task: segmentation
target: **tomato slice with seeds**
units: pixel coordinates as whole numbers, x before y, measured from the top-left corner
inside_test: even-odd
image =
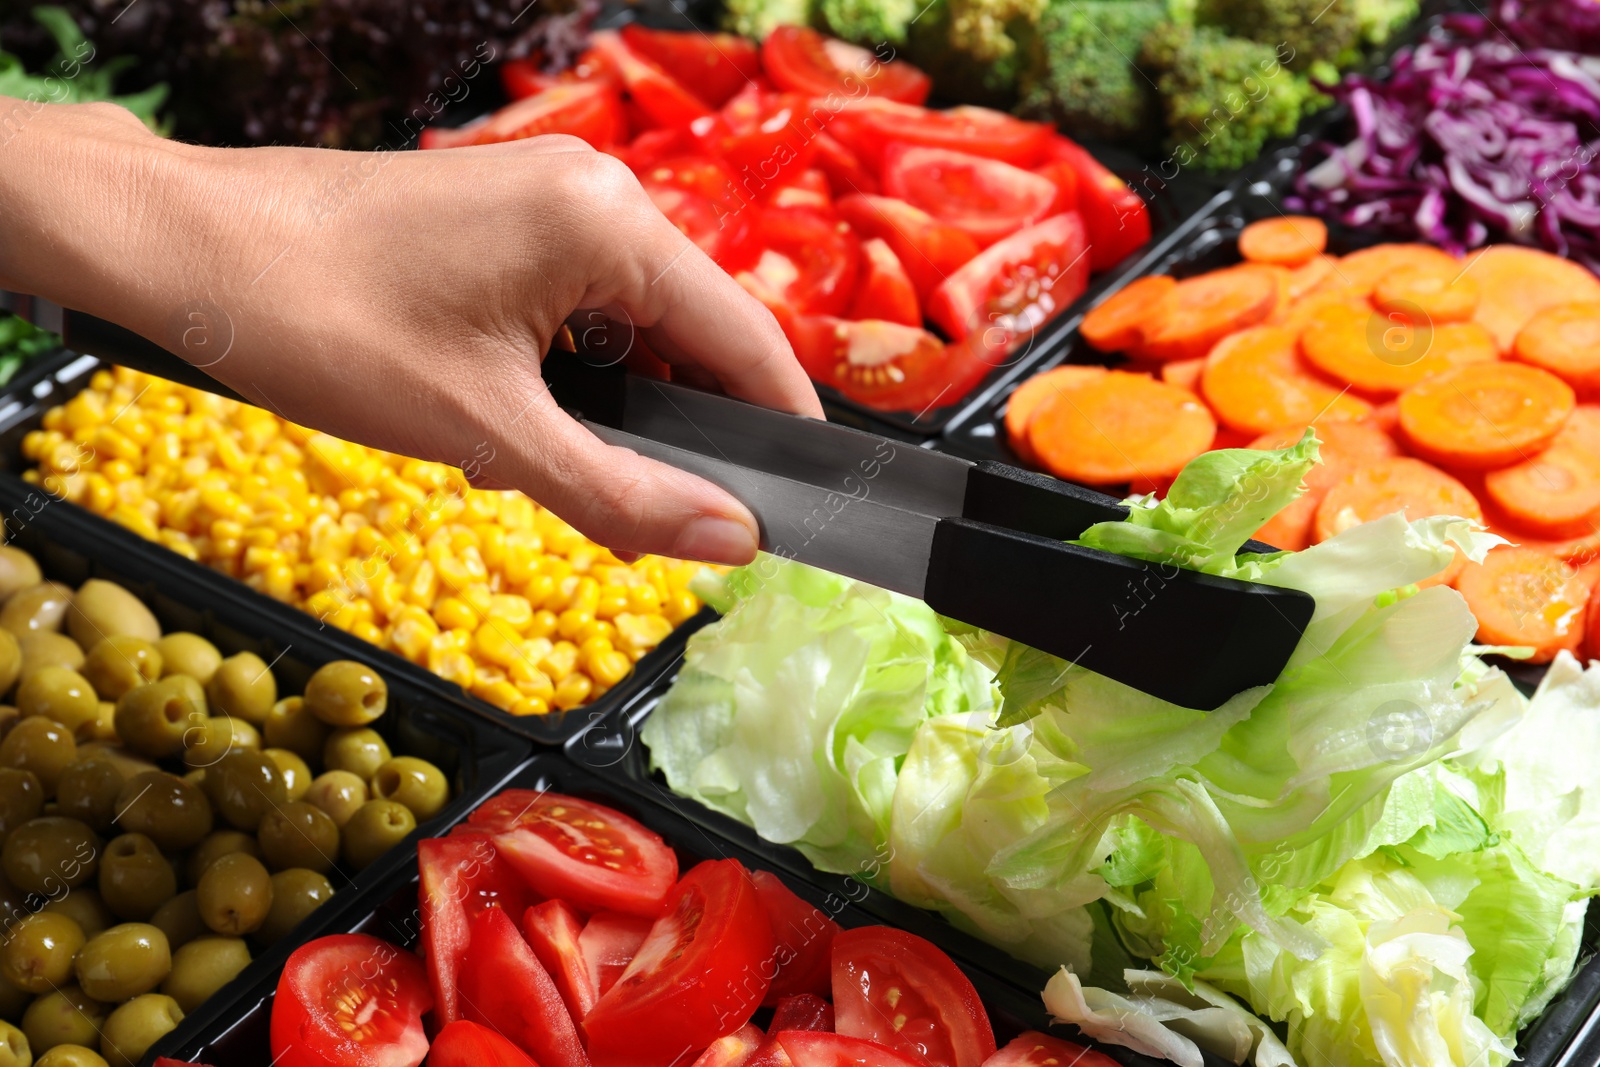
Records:
[[[692,1067],[750,1067],[751,1057],[763,1043],[764,1036],[761,1030],[749,1023],[732,1034],[718,1039],[708,1046],[697,1060],[693,1063]]]
[[[775,294],[788,309],[800,314],[840,314],[849,306],[859,266],[859,241],[849,226],[831,215],[805,208],[772,208],[764,212],[756,231],[760,250],[750,271],[765,290]]]
[[[944,381],[945,345],[934,335],[918,327],[877,320],[854,321],[825,316],[796,316],[788,326],[789,339],[802,366],[815,382],[835,388],[849,399],[882,411],[918,411],[937,401],[948,388]]]
[[[519,915],[532,901],[533,894],[504,859],[487,831],[459,823],[448,838],[424,839],[418,843],[420,932],[438,1021],[444,1025],[461,1018],[457,993],[458,979],[467,957],[471,920],[486,908],[499,907]]]
[[[416,955],[375,937],[357,934],[322,937],[298,948],[283,965],[271,1014],[270,1039],[273,1062],[280,1067],[416,1067],[426,1056],[429,1044],[421,1018],[433,1005],[423,962]]]
[[[926,1061],[872,1041],[842,1035],[809,1031],[785,1031],[777,1034],[776,1038],[792,1067],[929,1067]]]
[[[940,222],[923,210],[896,198],[853,194],[838,200],[837,211],[861,236],[881,238],[890,246],[911,278],[919,297],[925,299],[953,272],[978,254],[978,247],[972,237],[959,229]]]
[[[619,31],[623,40],[635,53],[655,62],[660,68],[710,107],[719,107],[761,74],[760,56],[755,43],[733,34],[654,30],[630,22]]]
[[[627,45],[616,30],[600,30],[590,35],[591,53],[596,61],[608,68],[620,82],[627,97],[653,124],[664,127],[686,127],[695,120],[711,113],[704,103],[654,62],[637,53]]]
[[[1020,1035],[1001,1049],[987,1061],[985,1067],[1120,1067],[1115,1060],[1099,1052],[1035,1031],[1028,1031]]]
[[[590,1067],[574,1022],[553,981],[517,928],[514,920],[499,909],[489,909],[474,919],[471,928],[472,965],[461,973],[461,1001],[465,1018],[494,1030],[531,1055],[543,1067]]]
[[[915,288],[905,268],[889,244],[880,238],[871,238],[862,243],[862,270],[848,316],[853,319],[889,321],[909,326],[920,326],[922,318]]]
[[[1150,240],[1152,230],[1148,207],[1142,197],[1121,178],[1098,161],[1085,149],[1063,136],[1052,134],[1045,148],[1046,159],[1065,162],[1077,173],[1076,206],[1083,218],[1091,248],[1092,270],[1099,271],[1113,267]]]
[[[482,805],[468,818],[471,823],[495,832],[494,840],[505,859],[533,889],[546,897],[567,900],[572,906],[587,911],[609,910],[650,917],[658,916],[678,874],[676,856],[660,837],[631,818],[601,805],[556,793],[510,789]]]
[[[850,99],[866,94],[876,98],[920,106],[931,91],[931,78],[912,64],[898,60],[883,61],[876,53],[805,27],[789,25],[775,28],[761,44],[761,60],[766,73],[781,89],[813,97],[843,96]]]
[[[583,924],[570,906],[562,900],[549,900],[527,909],[523,915],[522,932],[539,961],[550,975],[574,1019],[581,1019],[593,1006],[599,996],[580,946]]]
[[[885,154],[882,174],[885,192],[927,211],[930,215],[971,235],[982,248],[1048,216],[1058,197],[1058,187],[1050,179],[1004,162],[947,149],[903,144],[892,146]]]
[[[927,318],[954,340],[992,333],[1003,333],[1008,340],[1026,338],[1081,296],[1088,286],[1090,263],[1084,226],[1078,215],[1069,211],[1019,231],[987,249],[948,276],[926,301]]]
[[[455,130],[436,128],[426,129],[420,146],[426,149],[459,147],[506,142],[557,133],[575,136],[600,149],[613,145],[623,134],[621,105],[614,90],[607,82],[559,82],[514,102],[491,115],[487,120]]]
[[[472,1021],[459,1020],[445,1026],[437,1035],[428,1051],[428,1067],[539,1067],[523,1051],[495,1031]]]
[[[653,924],[648,918],[601,911],[590,918],[579,936],[579,947],[597,997],[607,992],[632,962]]]
[[[769,988],[766,1004],[775,1006],[782,999],[808,994],[823,998],[831,993],[831,948],[833,938],[841,928],[821,910],[801,899],[774,874],[761,870],[750,872],[773,931],[778,966]],[[805,1029],[798,1026],[785,1028]]]
[[[867,169],[852,151],[824,131],[820,131],[812,138],[815,148],[814,163],[827,177],[833,197],[837,199],[856,194],[875,195],[879,193],[880,187],[875,175]]]
[[[980,1067],[997,1049],[985,1008],[968,978],[941,950],[923,938],[889,927],[861,927],[842,931],[833,941],[833,989],[837,1033],[878,1042],[937,1067]]]
[[[689,239],[727,270],[738,270],[752,262],[755,251],[752,241],[756,213],[738,196],[733,175],[720,160],[702,155],[683,155],[653,163],[637,172],[642,186],[658,209]]]
[[[1043,162],[1052,131],[1048,125],[1023,121],[1001,111],[970,105],[934,110],[902,104],[871,96],[845,102],[832,117],[826,131],[853,151],[875,171],[880,168],[887,148],[896,142],[955,150],[1028,168]]]
[[[690,128],[704,150],[724,160],[737,179],[744,195],[754,199],[764,199],[807,169],[816,150],[814,140],[804,123],[811,109],[805,96],[765,92],[752,82],[729,100],[717,114],[694,122]]]

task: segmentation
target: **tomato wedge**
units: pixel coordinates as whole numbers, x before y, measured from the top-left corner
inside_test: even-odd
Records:
[[[879,1042],[936,1067],[980,1067],[997,1047],[985,1009],[969,979],[942,951],[926,940],[898,929],[874,926],[843,930],[833,942],[833,991],[838,1033]],[[789,1050],[799,1066],[801,1059]]]
[[[774,191],[770,202],[773,207],[803,207],[829,214],[833,212],[833,200],[830,186],[823,172],[817,169],[808,169],[794,176],[787,184]]]
[[[814,165],[826,175],[833,197],[837,199],[854,194],[876,195],[881,190],[877,179],[862,163],[852,151],[824,131],[819,131],[812,139],[815,149]]]
[[[529,908],[524,914],[522,927],[524,935],[542,966],[547,970],[574,1019],[581,1019],[593,1006],[598,996],[579,942],[583,926],[578,916],[564,901],[550,900]]]
[[[603,912],[591,917],[579,936],[579,945],[597,997],[607,992],[632,962],[653,924],[651,920],[629,915]]]
[[[878,410],[918,412],[940,401],[951,390],[946,379],[946,346],[935,335],[916,327],[881,321],[853,321],[824,316],[797,316],[785,328],[800,363],[815,383],[831,386],[850,399]]]
[[[819,909],[799,898],[776,876],[766,871],[753,871],[751,876],[769,920],[776,947],[774,959],[778,966],[772,977],[766,1004],[777,1005],[781,999],[803,994],[825,997],[831,993],[831,949],[833,938],[841,928]]]
[[[480,122],[458,129],[431,128],[424,130],[420,146],[425,149],[458,147],[514,141],[547,134],[567,134],[580,138],[600,150],[612,146],[622,135],[622,109],[616,93],[607,82],[559,82],[523,99],[517,100]]]
[[[607,67],[620,82],[628,99],[656,125],[669,128],[686,127],[697,119],[712,114],[705,104],[654,62],[633,51],[615,30],[600,30],[590,35],[591,52],[596,61]]]
[[[1079,178],[1077,170],[1068,162],[1061,160],[1051,160],[1035,168],[1033,172],[1051,181],[1056,187],[1057,193],[1055,202],[1049,214],[1057,214],[1078,209],[1079,205],[1078,188]]]
[[[850,227],[830,215],[804,208],[771,208],[762,214],[757,235],[760,250],[750,270],[765,291],[775,294],[785,308],[800,314],[840,314],[850,303],[859,265],[859,241]]]
[[[508,96],[514,100],[533,96],[562,82],[561,76],[544,73],[532,59],[512,59],[504,62],[500,69],[501,82]]]
[[[688,238],[727,270],[741,269],[753,261],[755,250],[752,240],[755,211],[748,210],[735,189],[733,176],[719,160],[702,155],[685,155],[659,161],[638,171],[641,184],[657,208]]]
[[[428,1052],[428,1067],[540,1067],[520,1049],[495,1031],[471,1021],[459,1020],[445,1026],[437,1035]]]
[[[806,993],[783,997],[776,1005],[769,1030],[774,1033],[787,1030],[803,1030],[823,1032],[833,1032],[835,1028],[832,1006],[820,996]]]
[[[841,1035],[806,1031],[785,1031],[777,1034],[776,1038],[793,1067],[929,1067],[927,1061],[875,1042]]]
[[[532,894],[503,858],[489,834],[469,828],[446,838],[424,839],[418,843],[421,938],[438,1021],[445,1025],[460,1018],[457,995],[458,978],[467,956],[471,920],[486,908],[505,908],[517,916],[531,903]]]
[[[761,1001],[769,984],[763,967],[774,951],[771,929],[754,884],[737,860],[703,861],[683,877],[627,971],[582,1021],[590,1052],[597,1066],[665,1067],[743,1026]]]
[[[987,249],[947,277],[924,305],[928,318],[954,340],[974,335],[1003,335],[1007,343],[1027,336],[1084,294],[1088,284],[1090,268],[1083,223],[1076,213],[1063,213],[1022,230]]]
[[[764,1036],[761,1030],[749,1023],[733,1033],[718,1039],[708,1046],[698,1059],[694,1061],[692,1067],[748,1067],[751,1056],[764,1041]]]
[[[756,44],[734,34],[652,30],[631,22],[620,29],[622,40],[637,54],[650,60],[709,107],[719,107],[762,73]]]
[[[1035,1031],[1028,1031],[1020,1035],[986,1061],[985,1067],[1064,1067],[1120,1067],[1115,1060],[1099,1052]]]
[[[1051,135],[1045,150],[1047,158],[1064,162],[1077,172],[1077,207],[1083,218],[1091,248],[1091,267],[1098,272],[1113,267],[1151,239],[1151,223],[1147,204],[1137,192],[1080,146],[1060,135]]]
[[[415,955],[377,938],[358,933],[319,938],[300,947],[287,959],[278,983],[269,1027],[273,1063],[282,1067],[416,1067],[427,1054],[429,1045],[421,1019],[434,1003],[422,961]]]
[[[941,148],[902,144],[892,146],[885,152],[882,175],[885,192],[928,212],[934,218],[969,233],[982,248],[1046,217],[1058,198],[1058,187],[1050,179],[1000,161]]]
[[[781,89],[813,97],[836,95],[852,98],[865,94],[914,106],[924,103],[931,89],[931,78],[908,62],[893,60],[885,62],[872,52],[801,26],[780,26],[768,35],[761,46],[761,60],[767,74]]]
[[[552,980],[517,929],[513,919],[498,909],[489,909],[473,919],[471,929],[471,964],[460,975],[460,999],[464,1016],[499,1033],[536,1060],[541,1067],[590,1067],[572,1018]]]
[[[660,837],[629,817],[601,805],[560,794],[526,790],[506,790],[474,811],[468,822],[494,832],[496,844],[504,858],[532,888],[547,898],[560,898],[585,911],[610,910],[649,917],[659,915],[677,877],[677,858]]]
[[[879,238],[872,238],[862,243],[862,269],[849,313],[850,318],[863,320],[874,319],[898,323],[909,326],[919,326],[922,320],[915,288],[904,267],[888,243]]]
[[[933,110],[901,104],[877,96],[846,102],[831,119],[827,131],[877,171],[888,146],[897,142],[956,150],[1026,168],[1042,163],[1053,131],[1047,125],[1023,121],[1000,111],[969,105]]]
[[[694,122],[690,127],[703,149],[725,161],[747,197],[763,199],[808,168],[816,146],[802,123],[809,110],[806,98],[796,95],[765,92],[752,83],[732,98],[717,114]]]
[[[953,272],[977,255],[979,249],[971,236],[956,228],[940,222],[921,209],[898,199],[878,196],[852,195],[840,199],[837,204],[838,213],[862,236],[880,238],[890,245],[911,279],[920,298],[925,299]]]

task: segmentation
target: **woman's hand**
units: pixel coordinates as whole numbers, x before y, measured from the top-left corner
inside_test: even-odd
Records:
[[[290,419],[366,445],[463,467],[484,481],[522,490],[612,549],[733,563],[749,561],[756,548],[756,525],[745,507],[710,483],[601,442],[556,407],[540,376],[540,360],[565,322],[615,320],[606,337],[614,352],[632,343],[632,327],[684,374],[756,403],[820,417],[818,399],[773,317],[660,215],[623,163],[564,136],[435,152],[352,153],[298,148],[210,149],[163,140],[111,105],[46,107],[0,145],[0,277],[7,285],[118,322],[182,355],[244,396]]]

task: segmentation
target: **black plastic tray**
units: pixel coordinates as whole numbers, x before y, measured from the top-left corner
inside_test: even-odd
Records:
[[[682,870],[706,858],[735,858],[752,870],[765,869],[781,875],[790,888],[845,927],[882,924],[884,917],[859,902],[871,892],[861,883],[839,876],[796,876],[791,869],[768,858],[769,849],[751,849],[739,840],[730,840],[681,813],[676,806],[640,795],[615,780],[578,766],[556,754],[544,754],[527,763],[505,786],[551,790],[600,801],[632,816],[661,835],[678,853]],[[276,977],[260,981],[234,1001],[227,1020],[174,1046],[171,1056],[217,1067],[268,1067],[270,1010]],[[419,930],[414,849],[409,851],[410,870],[319,914],[315,935],[360,931],[405,945],[414,944]],[[996,978],[991,974],[967,966],[958,956],[987,1007],[1000,1044],[1028,1029],[1045,1029],[1049,1022],[1037,989]],[[1129,1067],[1155,1067],[1157,1062],[1120,1048],[1104,1048],[1109,1055]],[[950,931],[931,931],[947,950]]]
[[[350,638],[360,655],[389,678],[404,678],[412,685],[429,690],[542,746],[561,746],[618,707],[628,703],[680,658],[686,637],[714,616],[704,611],[679,626],[656,649],[639,660],[631,674],[595,702],[567,711],[537,716],[512,716],[389,650]],[[0,395],[0,490],[21,502],[30,494],[47,499],[42,491],[21,480],[19,473],[30,465],[21,455],[21,437],[39,426],[46,411],[87,388],[92,374],[106,365],[94,357],[66,351],[37,360]],[[250,589],[247,585],[196,564],[76,505],[57,501],[50,505],[72,515],[74,521],[99,532],[108,542],[141,547],[175,566],[202,570],[231,595],[242,600],[250,613],[284,621],[285,625],[309,625],[328,634],[342,633],[293,607]]]
[[[313,671],[327,661],[350,658],[374,664],[386,678],[389,691],[388,711],[375,725],[397,754],[419,755],[438,765],[451,780],[455,797],[443,813],[422,824],[414,837],[430,835],[463,818],[526,759],[532,748],[526,740],[468,712],[466,708],[376,661],[370,646],[336,630],[320,630],[309,619],[288,613],[263,614],[229,587],[237,584],[103,523],[86,523],[80,512],[7,475],[0,487],[0,514],[5,515],[6,542],[34,554],[46,576],[75,586],[92,577],[124,585],[150,607],[165,629],[200,633],[227,654],[249,650],[270,664],[282,694],[298,694]],[[190,1039],[226,1018],[237,995],[278,973],[289,952],[325,921],[320,910],[273,948],[260,952],[247,970],[183,1021],[180,1028],[157,1046],[158,1053]],[[414,853],[414,843],[397,847],[354,878],[341,866],[331,876],[336,900],[358,898],[395,880]]]
[[[646,803],[667,806],[705,832],[759,857],[769,869],[786,871],[795,880],[852,880],[846,876],[821,874],[798,849],[762,840],[750,826],[671,791],[662,776],[650,773],[647,752],[637,733],[672,681],[664,677],[656,689],[576,740],[568,747],[571,757],[601,771]],[[1600,1063],[1600,902],[1588,909],[1576,975],[1544,1013],[1520,1034],[1517,1046],[1520,1067],[1587,1067]],[[937,913],[912,906],[861,882],[854,898],[859,909],[877,922],[912,931],[940,945],[964,970],[1019,992],[1041,993],[1049,974],[957,929]],[[1121,1048],[1105,1048],[1105,1052],[1126,1063],[1150,1062]],[[1208,1066],[1226,1062],[1207,1053]]]

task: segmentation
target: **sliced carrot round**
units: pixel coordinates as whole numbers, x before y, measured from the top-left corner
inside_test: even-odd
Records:
[[[1548,445],[1570,416],[1576,402],[1572,388],[1551,373],[1524,364],[1496,362],[1467,364],[1436,374],[1409,388],[1399,396],[1399,424],[1412,449],[1444,465],[1475,469],[1493,469],[1524,460]]]
[[[1424,244],[1383,244],[1353,252],[1341,258],[1335,266],[1333,274],[1336,283],[1369,297],[1380,281],[1386,276],[1403,267],[1417,267],[1447,270],[1453,267],[1459,274],[1465,264],[1439,249]]]
[[[1582,536],[1592,532],[1600,515],[1600,406],[1579,405],[1548,447],[1528,460],[1487,474],[1483,482],[1488,498],[1518,527],[1539,537],[1565,538]]]
[[[1600,302],[1600,280],[1582,266],[1541,250],[1509,245],[1495,245],[1470,254],[1464,263],[1482,295],[1473,319],[1490,330],[1504,353],[1512,351],[1517,336],[1533,317],[1546,308],[1564,304]]]
[[[1238,246],[1241,255],[1248,261],[1292,267],[1299,267],[1325,251],[1328,233],[1325,223],[1317,218],[1305,216],[1281,216],[1262,220],[1247,225],[1240,234]]]
[[[1034,465],[1039,462],[1027,437],[1027,428],[1040,405],[1056,392],[1066,387],[1096,378],[1108,372],[1104,367],[1090,365],[1067,365],[1054,368],[1037,375],[1024,382],[1013,391],[1007,401],[1004,417],[1008,440],[1012,448],[1025,463]]]
[[[1273,284],[1275,294],[1272,308],[1262,322],[1266,323],[1286,315],[1292,303],[1290,291],[1294,276],[1294,271],[1284,266],[1264,263],[1245,263],[1234,269],[1242,271],[1251,271],[1263,273]]]
[[[1153,482],[1177,474],[1187,462],[1211,447],[1217,429],[1212,415],[1192,393],[1142,376],[1112,371],[1098,378],[1070,386],[1047,397],[1029,423],[1029,440],[1042,465],[1060,477],[1093,485],[1114,485],[1134,481]]]
[[[1454,583],[1479,622],[1477,640],[1483,644],[1525,646],[1535,650],[1531,662],[1549,662],[1562,650],[1576,651],[1584,637],[1584,612],[1591,590],[1574,566],[1544,552],[1525,547],[1501,546],[1490,551],[1481,564],[1467,565]]]
[[[1576,389],[1588,394],[1600,391],[1600,302],[1556,305],[1540,311],[1517,334],[1513,348],[1513,358],[1554,373]]]
[[[1389,272],[1379,280],[1373,292],[1373,301],[1380,311],[1393,312],[1425,319],[1435,325],[1471,320],[1479,301],[1478,286],[1462,263],[1452,261],[1447,264],[1410,264]]]
[[[1338,306],[1347,307],[1362,313],[1371,313],[1371,302],[1366,296],[1341,286],[1328,286],[1322,287],[1292,303],[1270,324],[1282,326],[1298,336],[1318,313],[1326,308]]]
[[[1102,352],[1122,351],[1138,343],[1152,308],[1179,283],[1174,278],[1164,275],[1153,275],[1137,279],[1109,297],[1087,313],[1080,327],[1080,333],[1088,344]]]
[[[1301,333],[1301,349],[1308,362],[1331,377],[1367,394],[1382,397],[1396,394],[1432,375],[1462,364],[1495,361],[1500,355],[1491,335],[1479,325],[1468,322],[1428,325],[1397,311],[1379,312],[1355,303],[1334,303],[1321,308],[1310,317]]]
[[[1481,522],[1482,509],[1473,493],[1463,483],[1426,462],[1408,457],[1395,457],[1366,463],[1347,472],[1330,487],[1319,504],[1313,525],[1312,540],[1316,544],[1355,526],[1399,511],[1410,521],[1433,515],[1453,515]],[[1449,584],[1464,564],[1465,558],[1459,551],[1447,570],[1419,585]]]
[[[1294,334],[1279,327],[1262,326],[1240,331],[1218,343],[1208,360],[1201,379],[1202,394],[1224,424],[1233,429],[1258,434],[1292,425],[1360,418],[1370,410],[1371,404],[1333,387],[1304,368],[1298,356]]]
[[[1336,258],[1326,255],[1319,255],[1294,270],[1291,277],[1288,294],[1291,301],[1298,301],[1330,281],[1336,281],[1334,272],[1337,262]]]
[[[1314,427],[1320,443],[1320,461],[1307,474],[1304,480],[1305,492],[1260,529],[1256,535],[1257,539],[1281,549],[1297,551],[1311,544],[1312,528],[1317,508],[1329,489],[1351,470],[1366,464],[1397,456],[1399,452],[1394,440],[1381,429],[1364,422],[1344,421],[1327,423]],[[1249,447],[1264,450],[1282,449],[1299,441],[1307,427],[1297,426],[1262,435],[1250,443]]]
[[[1207,360],[1202,357],[1193,359],[1168,362],[1161,365],[1160,377],[1162,381],[1194,393],[1198,394],[1200,389],[1200,379]]]
[[[1217,271],[1181,281],[1152,308],[1139,345],[1141,358],[1163,361],[1192,358],[1207,355],[1213,345],[1231,333],[1261,323],[1276,309],[1279,297],[1278,286],[1273,276],[1263,271],[1243,267]]]

